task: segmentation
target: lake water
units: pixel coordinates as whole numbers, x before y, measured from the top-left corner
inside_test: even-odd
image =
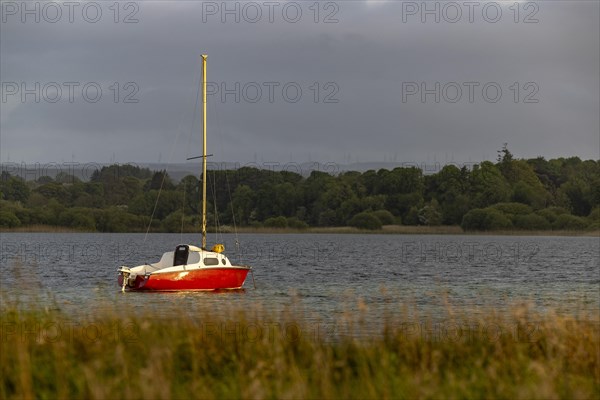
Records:
[[[363,313],[376,322],[386,313],[402,312],[408,306],[427,315],[435,314],[446,300],[456,307],[501,307],[526,300],[539,309],[552,308],[560,312],[577,313],[582,307],[588,310],[600,309],[600,239],[595,237],[472,236],[462,235],[242,234],[238,236],[239,246],[233,234],[209,235],[209,243],[222,242],[231,260],[253,266],[256,289],[249,274],[243,291],[222,293],[191,292],[181,293],[121,293],[116,281],[117,267],[158,261],[162,253],[173,250],[178,243],[199,243],[199,235],[150,234],[145,241],[142,234],[43,233],[1,233],[1,288],[5,301],[17,295],[23,297],[35,292],[38,300],[49,301],[45,296],[51,296],[54,303],[70,312],[86,314],[102,303],[127,312],[148,311],[167,316],[175,307],[192,313],[201,308],[216,313],[232,305],[248,307],[257,305],[276,314],[292,304],[301,304],[305,314],[320,321],[333,321],[346,314]]]

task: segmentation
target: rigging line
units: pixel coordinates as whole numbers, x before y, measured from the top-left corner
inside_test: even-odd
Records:
[[[211,196],[213,201],[213,209],[214,207],[213,216],[213,220],[215,228],[215,238],[214,236],[215,243],[218,243],[218,234],[219,230],[218,223],[218,215],[216,205],[216,197],[215,190],[213,187],[213,183],[215,180],[214,175],[211,181],[210,172],[211,171],[207,171],[207,185],[210,191]]]
[[[185,180],[184,182],[184,186],[182,202],[182,213],[181,226],[180,239],[180,243],[183,243],[183,231],[184,227],[185,207],[185,199],[187,182]]]
[[[192,136],[196,119],[198,108],[200,94],[201,90],[200,79],[200,75],[198,72],[197,76],[195,73],[193,84],[197,88],[196,93],[196,97],[195,104],[193,110],[192,122],[190,128],[188,140],[188,144],[186,150],[186,159],[188,158],[191,146]],[[195,72],[199,68],[194,68]],[[196,77],[198,78],[196,81]]]
[[[179,120],[177,134],[175,140],[172,144],[170,154],[168,159],[167,166],[164,171],[163,177],[161,183],[153,209],[151,216],[144,238],[144,242],[146,242],[147,238],[157,207],[164,184],[169,168],[171,162],[173,158],[174,152],[180,136],[181,134],[181,128],[183,117],[183,110]],[[194,109],[194,111],[197,107],[197,103]],[[198,102],[198,94],[196,100]],[[195,115],[195,110],[193,114]],[[195,76],[194,79],[195,82]]]
[[[144,239],[145,243],[155,214],[160,196],[165,180],[167,173],[167,169],[165,169],[157,197],[154,206],[148,226],[146,232]],[[167,166],[168,168],[168,163]]]
[[[233,202],[230,185],[229,183],[228,176],[229,175],[227,170],[225,170],[226,182],[229,195],[230,207],[231,205],[232,218],[234,226],[234,233],[236,249],[236,253],[238,253],[240,258],[239,257],[240,264],[241,262],[241,255],[239,252],[239,240],[238,236],[237,227]]]
[[[166,178],[168,174],[169,167],[181,132],[179,131],[172,146],[168,162],[163,174],[163,175],[155,203],[153,209],[151,216],[144,238],[144,242],[146,242],[147,238],[157,207],[160,197]]]
[[[224,137],[221,120],[219,112],[218,101],[214,101],[215,104],[209,103],[209,107],[212,107],[213,112],[215,115],[215,125],[218,132],[218,144],[220,149],[221,157],[221,164],[224,171],[228,169],[227,163],[226,153],[224,145]],[[232,167],[235,168],[235,165]]]
[[[224,166],[227,187],[229,196],[229,201],[231,206],[232,216],[232,221],[234,225],[234,235],[235,241],[236,251],[240,256],[239,260],[241,263],[241,255],[239,251],[240,243],[237,229],[237,225],[235,217],[235,211],[233,205],[233,201],[231,193],[231,189],[228,177],[228,169],[225,161]],[[221,121],[219,111],[219,107],[215,104],[209,103],[209,107],[211,104],[214,112],[216,116],[216,121],[215,123],[218,131],[219,143],[221,150],[221,154],[225,154],[223,143],[223,133]],[[236,170],[234,165],[232,170]]]
[[[221,227],[220,220],[220,217],[218,221],[219,223],[219,231],[220,243],[224,243],[223,230]],[[217,212],[217,209],[216,204],[217,206],[216,199],[217,188],[216,181],[217,183],[216,176],[216,170],[214,173],[215,179],[214,177],[215,195],[215,212]]]
[[[213,181],[212,179],[213,189],[212,191],[213,195],[214,213],[215,217],[216,233],[216,242],[219,243],[223,242],[222,229],[221,231],[220,224],[220,220],[218,211],[217,206],[217,201],[216,194],[217,190],[216,183],[216,171],[217,170],[213,171]]]
[[[213,190],[212,185],[211,183],[209,170],[207,168],[207,173],[205,178],[203,174],[203,179],[206,179],[207,181],[207,190],[210,192],[208,193],[212,198]],[[213,214],[213,222],[217,221],[216,220]],[[210,212],[210,211],[207,206],[207,213]],[[207,216],[207,226],[208,224],[208,214]],[[216,232],[216,228],[215,226],[215,230]],[[216,237],[215,235],[215,239],[216,241]]]
[[[213,199],[213,203],[214,202],[214,198],[212,185],[211,181],[210,174],[209,170],[207,169],[206,177],[207,181],[207,188],[209,191],[209,193]],[[216,217],[213,213],[213,222],[215,226],[215,236],[214,240],[216,241]],[[209,210],[207,206],[207,212],[210,212],[210,208]],[[208,224],[208,219],[207,221],[207,226]]]

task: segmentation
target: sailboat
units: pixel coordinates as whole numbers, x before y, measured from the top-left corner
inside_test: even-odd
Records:
[[[206,212],[207,172],[206,109],[207,105],[206,76],[207,55],[202,55],[203,114],[203,144],[202,165],[202,241],[200,247],[189,244],[181,244],[176,246],[175,250],[164,253],[159,262],[132,267],[122,266],[118,269],[118,283],[122,290],[145,291],[209,290],[241,289],[248,274],[251,270],[251,266],[239,265],[233,265],[223,253],[225,249],[223,244],[216,244],[208,251],[206,244]]]

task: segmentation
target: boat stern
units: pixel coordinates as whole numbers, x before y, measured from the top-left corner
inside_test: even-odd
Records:
[[[121,288],[122,292],[128,289],[134,290],[142,288],[147,280],[147,276],[140,275],[135,273],[131,271],[131,268],[125,266],[121,266],[118,270],[118,275],[117,280],[118,284]]]

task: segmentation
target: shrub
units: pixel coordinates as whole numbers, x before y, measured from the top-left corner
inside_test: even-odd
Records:
[[[584,218],[575,216],[568,214],[563,214],[558,216],[552,226],[553,229],[566,230],[582,230],[587,228],[588,224]]]
[[[73,209],[68,209],[60,213],[58,220],[60,225],[68,227],[79,228],[95,231],[96,226],[94,217],[92,215],[88,210],[79,208],[71,208]]]
[[[7,227],[11,228],[20,226],[21,222],[13,212],[4,210],[0,212],[0,226]]]
[[[436,206],[428,205],[419,210],[419,215],[418,217],[420,222],[425,225],[434,226],[441,225],[442,221],[442,214],[438,210]]]
[[[477,208],[471,210],[464,215],[461,223],[461,227],[465,230],[484,230],[484,221],[487,214],[485,210]]]
[[[133,232],[142,230],[146,228],[146,222],[143,217],[139,217],[135,215],[126,212],[115,207],[110,207],[112,208],[99,210],[97,209],[92,210],[96,223],[96,227],[99,231],[106,232]],[[154,222],[159,226],[159,220]]]
[[[587,228],[590,230],[600,230],[600,222],[591,222],[588,226]]]
[[[533,211],[531,207],[525,204],[513,202],[511,203],[498,203],[490,207],[491,208],[499,211],[505,214],[520,215],[525,215],[529,214]]]
[[[587,218],[588,218],[589,222],[592,223],[600,224],[600,207],[595,207],[590,213]]]
[[[551,224],[543,217],[539,215],[531,213],[533,214],[521,215],[516,215],[514,218],[513,223],[516,228],[528,230],[544,230],[551,229]]]
[[[382,224],[380,220],[372,213],[362,212],[355,215],[348,223],[349,226],[355,227],[360,229],[377,230],[382,228]]]
[[[278,216],[280,217],[271,217],[264,221],[264,226],[270,228],[285,228],[288,226],[286,218],[282,216]]]
[[[371,214],[378,218],[382,224],[383,225],[392,225],[395,223],[395,219],[392,213],[387,210],[382,209],[372,212]]]
[[[535,209],[540,209],[544,207],[547,202],[549,195],[541,186],[529,184],[524,181],[518,181],[513,190],[512,200],[519,203],[526,204],[531,206]]]
[[[405,217],[404,218],[404,222],[403,220],[404,225],[418,225],[419,223],[419,213],[417,208],[413,206],[413,208],[412,206]]]
[[[536,215],[537,214],[545,218],[548,222],[553,223],[554,223],[559,215],[568,214],[570,213],[565,209],[560,207],[550,207],[540,210],[536,211]]]
[[[186,218],[182,214],[181,210],[177,210],[168,215],[161,223],[161,227],[164,231],[172,233],[177,233],[182,231],[182,217],[184,220],[184,226],[186,222]]]
[[[321,226],[333,226],[337,225],[337,217],[335,211],[330,209],[327,209],[319,214],[318,221],[318,225]]]
[[[20,207],[16,207],[18,208],[14,209],[14,213],[19,220],[23,225],[27,225],[31,224],[31,214],[32,214],[30,209]]]
[[[287,226],[294,229],[299,229],[303,230],[308,228],[308,224],[306,222],[302,221],[296,217],[289,217],[291,218],[287,218]]]
[[[485,220],[485,230],[497,230],[508,229],[512,228],[512,223],[510,219],[506,216],[500,212],[493,210],[489,210],[487,216]]]
[[[474,209],[468,212],[463,218],[461,225],[464,230],[495,230],[508,229],[512,228],[512,223],[505,215],[496,209],[491,207],[484,209]]]
[[[30,224],[42,224],[51,225],[55,223],[56,219],[51,211],[46,208],[37,207],[30,210]]]

